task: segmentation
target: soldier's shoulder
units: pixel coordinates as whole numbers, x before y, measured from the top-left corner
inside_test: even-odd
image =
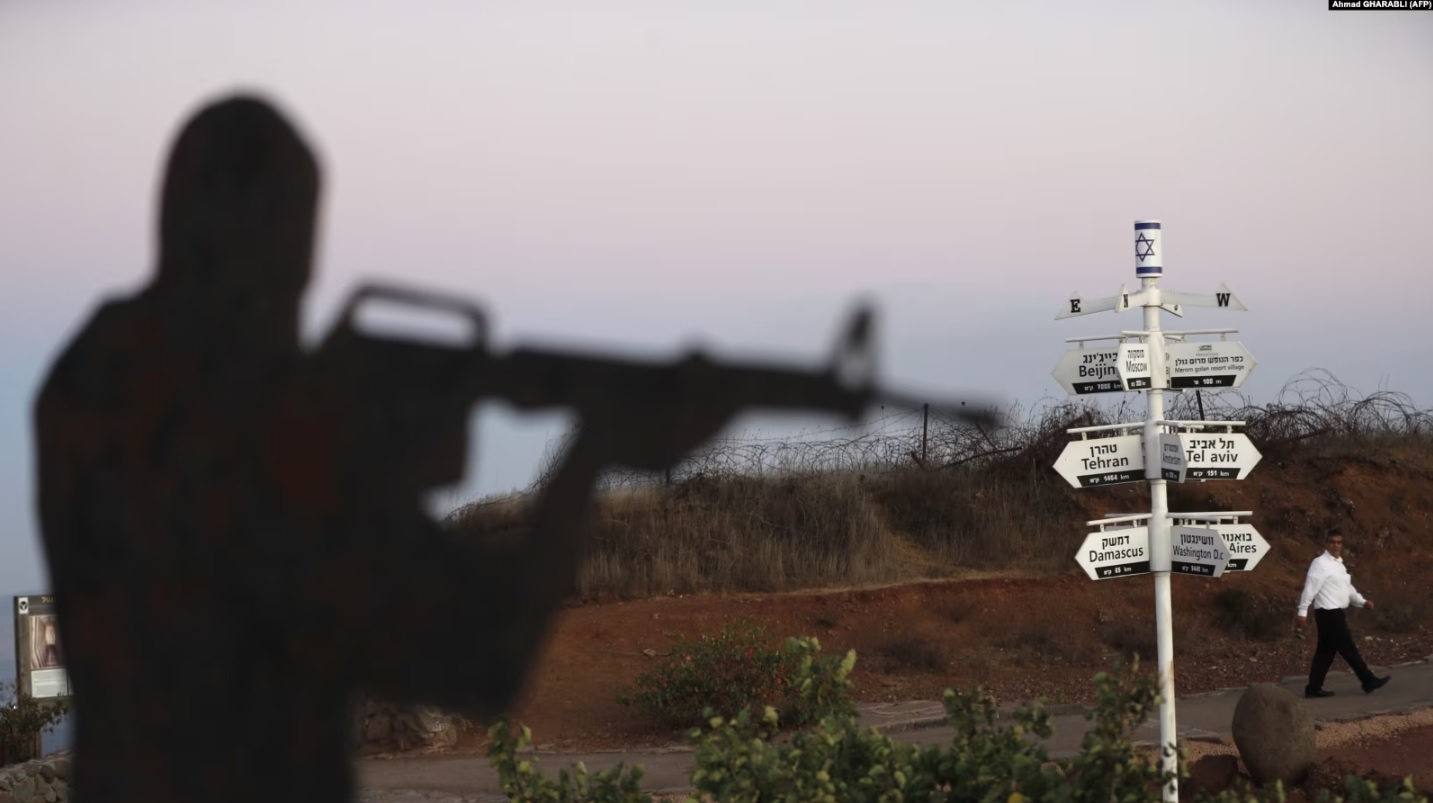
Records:
[[[74,383],[77,377],[94,377],[104,373],[110,356],[133,346],[134,338],[126,334],[142,329],[147,315],[144,306],[131,297],[107,297],[98,303],[54,358],[41,386],[41,398],[47,396],[60,389],[75,390]]]
[[[111,337],[120,329],[135,326],[145,319],[151,317],[149,307],[138,295],[112,295],[101,298],[89,312],[68,343],[64,353],[72,353],[89,348],[120,345]]]

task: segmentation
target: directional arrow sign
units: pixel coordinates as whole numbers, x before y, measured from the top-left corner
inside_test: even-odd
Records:
[[[1132,391],[1150,388],[1152,374],[1147,345],[1140,343],[1121,343],[1118,348],[1118,357],[1116,363],[1117,372],[1124,389]]]
[[[1211,524],[1194,519],[1181,519],[1181,513],[1171,513],[1171,519],[1177,524],[1184,524],[1216,530],[1220,535],[1230,556],[1224,572],[1248,571],[1253,569],[1271,549],[1265,538],[1249,523],[1225,523]]]
[[[1245,523],[1236,524],[1218,524],[1213,526],[1220,534],[1230,554],[1226,571],[1251,571],[1269,551],[1270,545],[1252,525]]]
[[[1171,572],[1216,577],[1222,576],[1229,558],[1229,552],[1219,532],[1213,528],[1183,525],[1171,527],[1172,553]]]
[[[1162,300],[1187,306],[1217,308],[1226,308],[1243,311],[1247,311],[1245,305],[1235,297],[1226,285],[1222,284],[1214,294],[1195,294],[1164,290],[1161,295]]]
[[[1161,477],[1178,482],[1192,480],[1229,479],[1244,480],[1262,457],[1247,436],[1241,433],[1201,432],[1165,433],[1160,436]]]
[[[1169,481],[1183,482],[1186,462],[1182,441],[1174,433],[1161,433],[1160,438],[1160,466],[1162,479]]]
[[[1143,436],[1136,434],[1073,441],[1068,443],[1054,466],[1055,470],[1073,486],[1077,488],[1143,481],[1145,477],[1145,464],[1143,450]]]
[[[1149,526],[1126,527],[1088,534],[1076,556],[1076,560],[1091,579],[1097,580],[1148,574],[1151,570],[1149,554]]]
[[[1122,284],[1119,294],[1109,297],[1094,299],[1083,299],[1076,292],[1072,294],[1067,306],[1063,308],[1056,316],[1056,320],[1072,317],[1110,311],[1119,311],[1123,308],[1127,308],[1125,300],[1129,295]]]
[[[1257,363],[1239,341],[1216,341],[1200,343],[1170,343],[1165,346],[1166,356],[1165,364],[1170,388],[1177,389],[1226,387],[1236,388],[1242,385]]]
[[[1051,375],[1064,387],[1068,394],[1075,396],[1087,394],[1124,391],[1118,372],[1119,349],[1114,347],[1099,349],[1075,349],[1065,352]]]

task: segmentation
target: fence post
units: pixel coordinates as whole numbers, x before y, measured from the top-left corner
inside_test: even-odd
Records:
[[[929,403],[923,404],[923,418],[922,441],[921,454],[922,464],[926,463],[927,457],[928,416],[929,414]]]

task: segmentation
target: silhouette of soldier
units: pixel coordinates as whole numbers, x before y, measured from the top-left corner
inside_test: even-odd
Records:
[[[161,191],[157,270],[135,295],[105,301],[57,358],[35,402],[39,516],[74,700],[73,798],[81,803],[140,801],[344,801],[352,797],[353,701],[361,690],[395,702],[433,704],[480,719],[505,710],[515,697],[556,607],[572,589],[587,543],[583,532],[601,470],[612,465],[651,472],[669,468],[751,404],[857,413],[872,399],[868,388],[849,389],[836,375],[715,366],[697,355],[658,369],[526,350],[495,360],[484,351],[482,314],[449,300],[390,290],[389,299],[456,308],[474,322],[474,343],[449,347],[373,337],[348,326],[353,308],[318,349],[305,353],[298,341],[300,304],[310,276],[319,190],[319,164],[293,128],[264,100],[239,95],[204,106],[185,126],[172,147]],[[508,543],[473,543],[451,538],[422,510],[424,493],[462,478],[469,412],[481,397],[503,398],[518,407],[570,406],[578,411],[579,432],[537,500],[526,536]],[[857,316],[848,345],[864,345],[870,316]]]
[[[719,429],[735,409],[720,402],[677,411],[657,401],[584,413],[581,433],[539,501],[529,536],[507,546],[464,543],[447,536],[420,510],[423,491],[460,478],[474,388],[471,352],[336,335],[314,355],[300,352],[299,307],[310,273],[319,182],[317,161],[287,122],[261,99],[238,97],[208,105],[187,124],[172,148],[162,189],[158,265],[151,282],[130,297],[107,300],[55,361],[35,404],[39,516],[75,697],[74,793],[77,801],[346,800],[352,791],[349,706],[357,689],[480,715],[501,711],[515,696],[554,608],[571,587],[584,549],[582,528],[603,465],[664,468]]]
[[[74,694],[75,751],[72,786],[77,801],[341,798],[341,751],[309,731],[284,731],[288,721],[330,706],[335,682],[311,676],[281,613],[286,586],[301,567],[280,565],[295,552],[265,549],[303,535],[278,519],[269,530],[255,513],[265,509],[257,444],[299,362],[298,315],[311,257],[318,184],[317,164],[289,126],[264,104],[240,98],[203,109],[174,142],[161,193],[157,270],[149,284],[130,297],[107,300],[56,360],[35,404],[39,516]],[[323,775],[294,771],[315,766],[315,754],[327,760]]]

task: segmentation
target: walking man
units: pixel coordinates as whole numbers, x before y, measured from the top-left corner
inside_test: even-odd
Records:
[[[1363,660],[1347,625],[1345,610],[1350,604],[1372,610],[1375,605],[1356,590],[1342,558],[1343,536],[1338,527],[1328,530],[1325,540],[1326,550],[1310,564],[1298,609],[1299,627],[1306,627],[1308,609],[1313,606],[1318,634],[1317,647],[1312,662],[1305,696],[1311,698],[1332,696],[1334,692],[1323,689],[1323,682],[1336,654],[1342,657],[1359,679],[1365,693],[1370,693],[1386,684],[1391,677],[1375,677]]]

